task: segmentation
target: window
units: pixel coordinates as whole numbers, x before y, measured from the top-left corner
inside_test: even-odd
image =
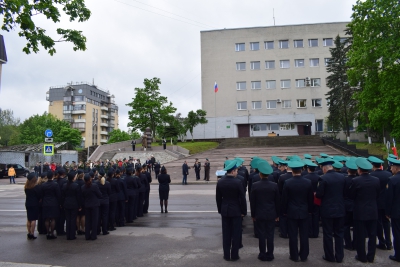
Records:
[[[261,81],[252,81],[251,84],[251,89],[261,89]]]
[[[321,79],[319,78],[312,78],[310,84],[311,87],[319,87],[321,84]]]
[[[276,89],[276,81],[274,80],[267,80],[266,83],[266,89]]]
[[[293,123],[281,123],[280,126],[280,130],[284,131],[287,130],[294,130],[295,128],[295,124]]]
[[[333,39],[331,38],[324,38],[323,40],[324,46],[333,46]]]
[[[323,120],[316,120],[315,127],[315,131],[318,132],[323,132]]]
[[[289,80],[281,80],[281,88],[290,88],[291,86],[291,81]]]
[[[305,79],[296,79],[296,87],[299,88],[305,87],[306,83],[305,85]]]
[[[280,129],[280,125],[278,124],[269,124],[269,129],[273,131],[275,130],[279,130]]]
[[[291,108],[291,100],[283,100],[282,103],[282,108]]]
[[[257,51],[255,50],[259,50],[259,42],[251,42],[250,45],[250,50]]]
[[[289,68],[290,66],[290,60],[280,60],[280,68]]]
[[[236,89],[239,90],[246,90],[246,82],[237,82],[236,85]]]
[[[309,42],[309,47],[318,47],[318,39],[310,39],[308,40]]]
[[[322,99],[312,99],[312,106],[315,107],[322,107]]]
[[[267,124],[253,124],[252,126],[251,124],[251,129],[254,131],[266,131],[267,129]]]
[[[260,68],[260,61],[252,61],[250,65],[251,66],[251,70],[259,70]]]
[[[311,58],[310,61],[310,67],[318,67],[319,65],[319,58]]]
[[[343,43],[347,41],[347,38],[340,38],[340,42]]]
[[[304,63],[304,59],[295,59],[295,67],[304,67],[305,66]]]
[[[236,43],[235,46],[235,51],[245,51],[245,43]]]
[[[280,40],[279,43],[279,48],[284,49],[290,48],[289,47],[289,41],[287,40]]]
[[[83,96],[75,96],[74,99],[74,101],[78,101],[77,102],[81,101],[85,101],[85,97]]]
[[[82,115],[78,115],[78,119],[82,119]]]
[[[67,97],[63,97],[63,101],[71,102],[69,101],[71,101],[71,97],[69,96]]]
[[[294,40],[294,47],[297,48],[303,48],[304,47],[303,40]]]
[[[237,62],[236,65],[236,70],[246,70],[246,63],[244,62]]]
[[[270,49],[274,49],[274,41],[266,41],[265,44],[265,49],[269,50]]]
[[[297,102],[297,108],[306,108],[306,99],[298,99]]]
[[[262,107],[262,102],[260,101],[253,101],[252,104],[252,109],[261,109]]]
[[[51,106],[53,106],[53,101],[50,101],[49,104]]]
[[[269,61],[265,61],[265,68],[268,69],[275,69],[275,61],[273,60]]]
[[[329,62],[330,62],[331,58],[326,58],[324,59],[325,65],[326,66],[328,66]]]
[[[277,101],[275,100],[269,100],[265,103],[267,103],[266,108],[269,109],[276,109],[277,103]]]
[[[237,102],[237,110],[247,110],[247,102]]]

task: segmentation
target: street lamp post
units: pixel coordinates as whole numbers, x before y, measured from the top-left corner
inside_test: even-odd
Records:
[[[89,160],[89,151],[90,145],[88,144],[87,159],[87,163]],[[92,133],[91,133],[93,136],[93,131],[94,127],[98,124],[96,123],[95,122],[92,126]],[[93,137],[92,140],[93,142]]]

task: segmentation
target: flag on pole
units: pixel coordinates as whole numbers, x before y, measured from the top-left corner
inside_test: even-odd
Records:
[[[216,82],[215,81],[214,90],[216,94],[218,91],[218,86]]]

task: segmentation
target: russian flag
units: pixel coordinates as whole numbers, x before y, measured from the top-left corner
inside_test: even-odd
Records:
[[[218,86],[216,82],[215,81],[214,90],[216,94],[218,91]]]

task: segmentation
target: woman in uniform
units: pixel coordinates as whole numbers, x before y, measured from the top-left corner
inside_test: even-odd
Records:
[[[47,233],[43,216],[42,215],[43,210],[42,206],[42,202],[40,202],[39,205],[39,213],[38,217],[37,230],[39,234],[47,234]],[[43,172],[38,180],[37,185],[39,192],[41,192],[41,188],[43,183],[47,182],[47,173],[45,172]]]
[[[138,169],[137,167],[136,171],[140,173],[134,174],[139,177],[141,185],[139,188],[139,193],[137,211],[137,217],[143,217],[143,211],[145,194],[146,188],[148,185],[147,175],[146,174],[144,169],[142,168]]]
[[[125,226],[125,204],[128,200],[128,196],[126,184],[123,179],[122,179],[120,174],[120,170],[116,170],[116,178],[119,189],[120,190],[118,194],[117,203],[117,226],[120,227]]]
[[[102,195],[100,202],[99,211],[98,222],[97,235],[98,233],[99,235],[102,230],[103,235],[109,235],[108,228],[109,206],[109,197],[111,193],[111,187],[110,183],[106,180],[103,173],[101,171],[99,179],[97,183],[99,187],[100,191]]]
[[[67,240],[72,240],[76,239],[76,222],[77,218],[78,210],[81,210],[81,190],[78,184],[74,182],[76,175],[71,171],[68,175],[68,182],[63,185],[62,190],[62,204],[64,209],[66,221],[66,236]]]
[[[34,234],[36,224],[36,220],[38,220],[39,216],[39,212],[40,206],[39,202],[41,197],[40,198],[40,193],[39,188],[37,185],[37,178],[35,173],[30,173],[27,178],[24,188],[26,199],[25,205],[27,212],[27,228],[28,232],[27,237],[28,240],[33,240],[37,238]]]
[[[82,193],[82,196],[85,208],[85,236],[86,240],[96,240],[97,238],[98,213],[99,212],[100,200],[102,197],[102,195],[97,184],[93,183],[90,175],[86,174],[84,177],[85,185],[83,185],[81,189]]]
[[[80,202],[81,209],[78,210],[78,212],[76,220],[76,224],[77,234],[79,235],[83,235],[85,232],[85,210],[83,200],[81,199],[81,204]],[[77,172],[77,176],[75,180],[75,183],[78,184],[78,185],[80,192],[82,187],[85,183],[83,179],[84,175],[84,173],[82,170],[78,170]],[[81,191],[80,193],[81,198],[82,196],[81,195]]]
[[[56,222],[59,217],[61,194],[60,188],[58,184],[53,181],[54,175],[53,171],[49,170],[47,173],[47,177],[48,181],[41,186],[42,204],[43,213],[43,217],[45,220],[45,225],[47,233],[47,239],[54,239],[58,238],[54,235],[54,231],[56,226]]]
[[[165,213],[168,213],[167,207],[168,205],[169,189],[170,191],[169,184],[171,182],[170,175],[167,174],[167,171],[165,167],[163,165],[161,169],[161,173],[158,177],[159,187],[159,194],[161,210],[161,213],[164,213],[163,204],[165,208]]]
[[[111,231],[116,230],[115,226],[116,216],[116,212],[117,206],[118,196],[120,189],[117,181],[114,177],[114,171],[110,170],[107,175],[107,180],[110,184],[111,188],[111,193],[109,197],[109,225],[108,229]]]

